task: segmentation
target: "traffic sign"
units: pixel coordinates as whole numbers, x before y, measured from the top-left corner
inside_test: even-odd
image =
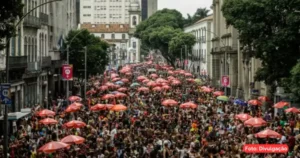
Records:
[[[11,84],[7,83],[3,83],[3,85],[2,83],[0,87],[1,93],[2,94],[0,94],[2,102],[7,105],[11,105],[12,104],[10,90]]]
[[[230,84],[230,80],[229,76],[222,76],[221,81],[222,86],[224,87],[228,87]]]

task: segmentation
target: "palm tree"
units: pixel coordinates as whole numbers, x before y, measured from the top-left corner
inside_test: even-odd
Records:
[[[206,9],[208,8],[198,8],[194,15],[193,15],[192,19],[193,23],[197,22],[199,20],[208,16],[209,10]]]

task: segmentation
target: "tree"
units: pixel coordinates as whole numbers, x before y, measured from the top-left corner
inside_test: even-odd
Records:
[[[15,36],[16,29],[14,25],[15,25],[16,20],[23,16],[23,7],[22,0],[4,0],[6,1],[2,1],[0,5],[0,22],[1,20],[0,27],[0,50],[3,50],[5,47],[5,43],[4,45],[3,41],[5,38],[10,38],[14,36]]]
[[[233,25],[239,32],[239,37],[241,44],[251,49],[250,53],[245,55],[252,57],[259,58],[262,62],[262,67],[256,72],[255,81],[264,81],[268,85],[276,85],[280,82],[282,78],[287,78],[291,75],[290,71],[300,57],[299,49],[300,43],[300,35],[299,31],[300,27],[300,14],[295,11],[300,10],[300,0],[233,0],[225,0],[222,9],[224,16],[228,25]]]
[[[105,67],[108,63],[109,59],[108,57],[107,50],[109,46],[106,42],[101,40],[100,38],[96,37],[87,30],[71,30],[68,34],[67,38],[66,39],[66,44],[70,43],[69,52],[69,58],[70,64],[73,64],[74,68],[74,75],[78,77],[80,77],[80,75],[82,71],[85,67],[84,63],[85,57],[84,47],[86,46],[87,48],[87,66],[88,64],[87,74],[95,75],[93,74],[95,74],[104,72],[105,68]],[[66,51],[64,54],[64,58],[66,59]],[[74,40],[71,42],[72,38]]]
[[[169,49],[170,43],[174,37],[173,43],[173,48],[184,47],[184,45],[180,45],[176,46],[174,44],[177,43],[183,44],[182,43],[174,41],[178,35],[184,38],[189,37],[188,35],[184,36],[183,28],[184,24],[184,19],[179,11],[167,9],[162,10],[157,12],[147,19],[138,25],[134,36],[141,39],[143,45],[151,49],[156,49],[161,51],[163,57],[167,60],[169,64],[174,65],[176,58],[179,57],[178,52],[173,52]],[[190,48],[194,43],[190,42],[185,44]],[[194,38],[190,41],[195,41],[195,36]]]
[[[186,20],[185,18],[185,24],[186,26],[191,25],[204,18],[208,16],[209,10],[206,9],[208,8],[198,8],[192,17],[189,13],[187,16],[188,16]]]

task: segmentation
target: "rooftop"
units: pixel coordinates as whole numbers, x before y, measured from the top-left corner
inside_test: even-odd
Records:
[[[213,14],[212,14],[208,16],[202,19],[201,19],[194,24],[196,24],[204,21],[213,20]]]
[[[80,28],[85,29],[87,29],[89,32],[94,33],[114,33],[112,32],[117,33],[128,33],[129,29],[129,24],[81,24]]]

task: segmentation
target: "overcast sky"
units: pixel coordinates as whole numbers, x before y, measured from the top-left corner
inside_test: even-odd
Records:
[[[188,13],[192,15],[196,12],[196,9],[201,7],[202,8],[206,7],[206,8],[210,10],[210,7],[212,3],[212,0],[158,0],[158,8],[159,10],[164,8],[175,9],[181,12],[185,18]]]

